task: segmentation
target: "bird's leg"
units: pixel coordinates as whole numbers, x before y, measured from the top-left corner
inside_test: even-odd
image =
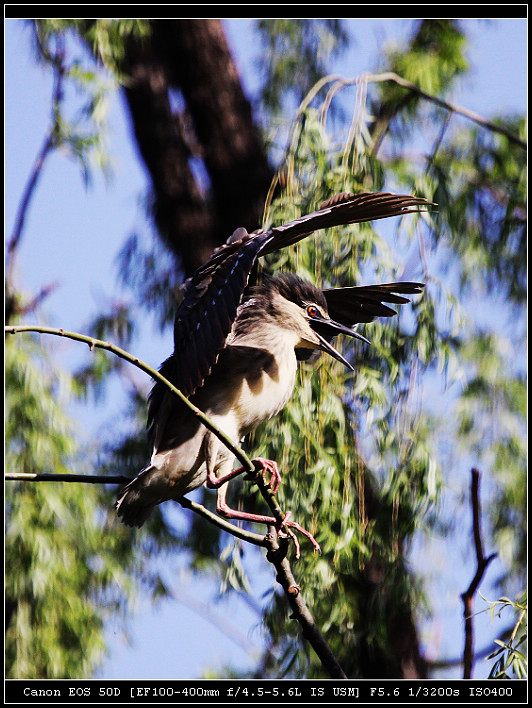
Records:
[[[207,470],[206,486],[211,489],[217,489],[217,511],[226,518],[251,521],[275,527],[281,535],[285,533],[293,539],[296,547],[296,558],[300,556],[299,544],[292,529],[297,530],[308,538],[317,551],[321,553],[321,548],[310,532],[305,529],[295,522],[288,520],[291,512],[287,513],[281,521],[271,516],[256,514],[233,509],[226,503],[227,483],[236,476],[246,470],[242,468],[217,476],[215,470],[215,465],[220,444],[219,440],[213,435],[207,435],[204,443],[205,447],[204,451]],[[273,494],[278,490],[280,476],[279,471],[276,463],[262,458],[257,458],[264,471],[266,466],[268,471],[272,472],[272,479],[276,483],[272,489],[272,480],[270,484]]]
[[[231,519],[252,521],[258,523],[263,523],[269,526],[274,526],[282,537],[284,535],[291,537],[294,542],[296,549],[296,558],[300,558],[300,548],[299,543],[292,529],[294,529],[298,531],[308,538],[317,551],[321,553],[321,548],[311,533],[295,522],[287,520],[291,513],[289,511],[280,522],[272,516],[260,515],[233,509],[226,503],[227,482],[218,488],[217,511],[225,517]]]
[[[271,476],[269,486],[273,494],[276,494],[279,488],[281,480],[281,475],[276,462],[262,457],[252,459],[255,466],[255,474],[261,473],[265,482],[268,472]],[[217,476],[213,473],[209,474],[210,465],[207,465],[208,469],[208,475],[207,486],[210,488],[216,488],[247,471],[244,467],[240,467],[221,476]],[[253,479],[253,473],[248,473],[247,479]]]

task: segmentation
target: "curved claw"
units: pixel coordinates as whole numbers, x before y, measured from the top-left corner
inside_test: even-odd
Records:
[[[291,528],[295,529],[309,539],[316,550],[321,554],[321,548],[311,533],[302,527],[296,522],[287,520],[292,512],[287,512],[283,520],[277,530],[280,536],[285,537],[289,537],[293,540],[296,550],[296,559],[300,559],[300,545],[298,540]],[[283,528],[286,528],[286,533],[283,532]]]
[[[259,457],[252,460],[258,472],[260,472],[265,482],[266,482],[266,476],[269,472],[271,476],[269,486],[273,494],[276,494],[279,488],[281,481],[281,475],[278,466],[276,462],[262,457]]]

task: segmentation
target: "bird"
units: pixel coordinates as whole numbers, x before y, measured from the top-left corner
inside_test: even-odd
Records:
[[[240,442],[263,422],[277,415],[290,400],[295,384],[298,363],[309,358],[316,351],[323,351],[353,371],[353,366],[330,342],[341,333],[368,344],[368,340],[356,331],[356,324],[397,314],[387,303],[400,304],[411,302],[403,296],[422,293],[423,283],[397,282],[375,285],[322,289],[292,273],[279,273],[259,283],[256,275],[258,259],[299,241],[318,229],[426,211],[432,203],[420,197],[379,192],[340,193],[323,202],[316,211],[282,225],[250,233],[240,226],[183,285],[182,299],[176,310],[174,325],[174,352],[161,364],[160,373],[172,383],[221,430],[234,442]],[[226,502],[227,484],[244,470],[234,468],[235,456],[163,383],[157,380],[148,397],[148,428],[152,451],[150,463],[119,491],[115,505],[120,520],[127,525],[140,528],[156,505],[171,500],[179,500],[202,485],[217,490],[216,512],[227,518],[247,520],[276,526],[282,534],[294,536],[292,528],[302,532],[320,549],[310,533],[286,517],[281,529],[273,517],[231,509]],[[253,459],[256,471],[270,476],[269,487],[276,494],[282,479],[276,462],[260,457]]]

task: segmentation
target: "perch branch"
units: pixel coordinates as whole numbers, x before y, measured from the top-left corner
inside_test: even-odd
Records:
[[[481,530],[481,513],[479,489],[480,483],[480,472],[474,467],[471,471],[471,499],[473,523],[473,535],[477,564],[477,568],[473,578],[467,590],[461,595],[464,606],[465,636],[463,659],[464,669],[464,679],[471,679],[474,660],[474,650],[473,603],[474,595],[478,588],[489,564],[496,556],[495,552],[486,558],[483,549]]]
[[[271,529],[271,533],[267,535],[270,545],[267,558],[276,568],[276,580],[282,587],[288,600],[292,613],[290,618],[296,620],[301,627],[303,636],[311,645],[331,679],[347,679],[347,677],[320,631],[302,596],[301,589],[297,583],[286,555],[289,540],[279,538],[275,529]]]

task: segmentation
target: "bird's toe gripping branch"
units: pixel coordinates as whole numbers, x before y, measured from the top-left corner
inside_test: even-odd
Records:
[[[288,520],[292,512],[288,512],[280,521],[272,516],[255,514],[233,509],[226,503],[226,483],[246,470],[243,468],[239,468],[218,478],[212,473],[208,475],[207,486],[212,489],[218,489],[217,510],[223,516],[230,519],[253,521],[275,527],[279,535],[285,538],[289,537],[293,540],[296,550],[296,558],[300,558],[300,545],[296,536],[294,530],[308,538],[317,551],[321,553],[321,548],[311,533],[295,522]],[[261,475],[266,484],[266,476],[270,474],[269,488],[272,494],[276,494],[280,485],[281,477],[277,462],[263,458],[255,458],[253,462],[256,470],[255,475]],[[246,479],[254,479],[253,473],[247,475]]]
[[[260,473],[266,484],[266,477],[269,472],[271,476],[269,486],[272,494],[276,494],[279,488],[281,481],[281,475],[277,464],[275,461],[260,457],[257,457],[252,460],[255,466],[256,474]],[[253,475],[248,475],[246,479],[252,479]]]
[[[289,537],[293,540],[296,550],[296,559],[300,559],[300,544],[295,534],[292,530],[292,528],[296,530],[308,538],[318,553],[321,553],[321,548],[311,533],[302,527],[298,523],[291,521],[287,521],[292,512],[287,512],[281,524],[277,525],[277,530],[280,537]]]

